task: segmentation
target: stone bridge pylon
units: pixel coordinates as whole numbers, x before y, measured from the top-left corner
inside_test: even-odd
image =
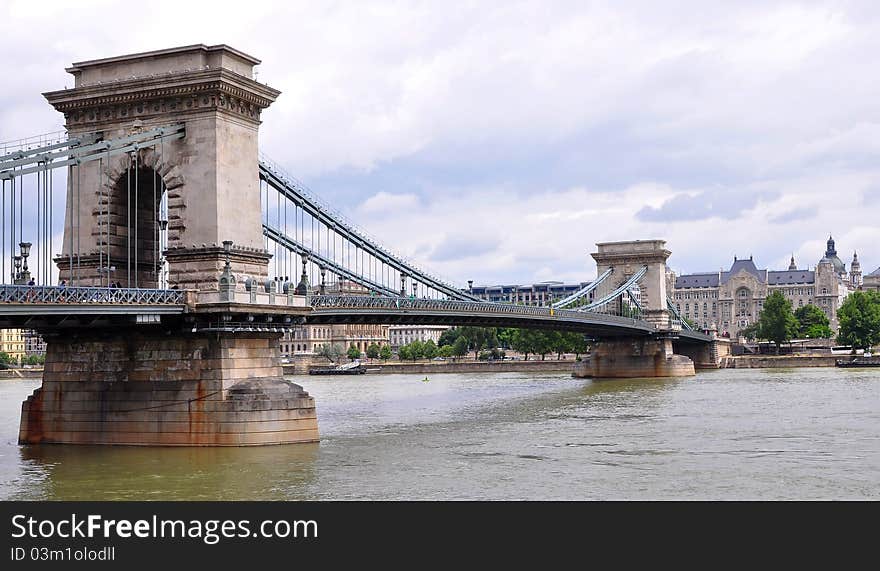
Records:
[[[666,281],[666,262],[671,253],[666,247],[664,240],[638,240],[631,241],[600,243],[592,256],[597,263],[598,275],[602,275],[607,269],[612,269],[612,274],[596,289],[596,299],[601,298],[615,290],[644,268],[646,272],[638,282],[638,294],[642,318],[655,326],[656,332],[649,336],[631,337],[609,337],[598,341],[591,352],[589,376],[596,378],[670,377],[695,375],[694,362],[688,357],[674,353],[674,342],[677,338],[681,327],[672,320],[667,304]]]

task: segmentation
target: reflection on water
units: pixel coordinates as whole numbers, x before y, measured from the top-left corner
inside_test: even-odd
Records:
[[[7,499],[571,499],[699,499],[878,498],[880,474],[880,375],[869,369],[739,370],[714,371],[685,379],[640,379],[590,382],[560,373],[438,374],[422,383],[423,375],[379,375],[295,379],[316,397],[322,441],[318,444],[241,448],[172,448],[45,446],[19,447],[16,442],[21,402],[39,383],[24,380],[0,382],[0,498]]]
[[[260,498],[307,499],[306,492],[313,479],[318,443],[269,447],[175,448],[42,445],[20,447],[20,457],[24,470],[19,484],[21,493],[29,499],[52,499],[81,500],[99,498],[103,500],[127,499],[156,500],[241,500]]]

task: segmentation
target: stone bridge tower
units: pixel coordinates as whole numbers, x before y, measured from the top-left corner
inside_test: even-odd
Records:
[[[623,284],[644,267],[647,267],[647,273],[639,280],[640,302],[643,308],[643,317],[661,330],[671,329],[671,323],[667,305],[666,282],[666,262],[671,253],[665,246],[665,240],[639,240],[635,241],[601,243],[597,244],[598,251],[592,254],[597,266],[599,276],[610,268],[614,271],[597,289],[595,299],[601,298]]]
[[[261,113],[280,93],[253,80],[252,70],[259,60],[224,45],[197,45],[78,63],[67,70],[75,76],[74,88],[44,94],[50,103],[65,115],[70,136],[97,133],[105,139],[120,139],[139,131],[183,123],[186,135],[157,145],[88,162],[69,170],[64,254],[56,258],[61,277],[74,285],[105,285],[121,281],[124,287],[155,288],[158,282],[160,257],[168,258],[168,284],[187,290],[211,290],[204,295],[183,291],[184,313],[134,315],[111,308],[97,319],[67,319],[35,326],[48,340],[42,385],[21,405],[20,444],[52,443],[187,446],[236,446],[318,441],[315,401],[301,387],[284,378],[278,342],[282,332],[274,325],[305,317],[304,303],[276,307],[268,296],[268,307],[220,296],[220,278],[230,285],[229,272],[266,277],[269,255],[263,246],[257,139]],[[253,320],[255,312],[262,326],[243,328],[239,323]],[[225,241],[233,241],[227,272]]]
[[[185,137],[150,148],[86,163],[72,170],[68,182],[68,205],[73,205],[65,218],[64,253],[56,259],[62,278],[78,285],[103,285],[108,279],[128,287],[157,287],[160,257],[168,258],[168,283],[183,289],[216,289],[225,258],[221,242],[233,239],[232,272],[257,277],[267,275],[269,255],[263,246],[258,170],[258,131],[261,111],[270,105],[281,92],[253,80],[253,67],[261,61],[225,45],[206,46],[202,44],[76,63],[66,70],[74,76],[74,88],[44,94],[49,103],[64,114],[70,136],[96,132],[105,138],[123,137],[137,131],[180,123],[185,124]],[[159,249],[160,227],[167,226],[167,248]],[[168,220],[160,220],[160,203],[165,200]]]
[[[666,247],[664,240],[638,240],[634,241],[601,243],[597,244],[598,251],[592,254],[596,262],[599,276],[610,268],[614,271],[597,289],[595,299],[601,298],[622,285],[643,268],[647,266],[647,272],[638,282],[643,319],[653,324],[657,333],[643,337],[602,339],[595,346],[591,356],[589,376],[596,378],[662,377],[695,375],[694,363],[690,358],[674,353],[673,344],[681,327],[673,324],[667,304],[666,281],[666,262],[671,253]]]

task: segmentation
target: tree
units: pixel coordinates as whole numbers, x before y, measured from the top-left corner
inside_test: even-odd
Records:
[[[401,345],[398,350],[398,356],[400,361],[404,361],[411,358],[411,350],[409,345]]]
[[[565,334],[568,335],[570,340],[570,351],[574,352],[577,360],[582,353],[586,353],[590,351],[590,346],[585,335],[578,333],[570,332]]]
[[[371,359],[378,358],[380,354],[380,350],[379,346],[375,343],[371,343],[367,348],[366,352],[366,356]]]
[[[414,361],[418,360],[423,358],[425,350],[424,345],[421,341],[417,340],[413,340],[409,345],[410,353],[410,358]]]
[[[453,356],[454,352],[453,346],[449,345],[444,345],[438,348],[438,356],[445,358],[449,358]]]
[[[461,357],[468,353],[468,341],[464,336],[459,336],[456,340],[452,346],[452,351],[453,355],[457,357]]]
[[[558,331],[550,331],[543,334],[547,336],[548,343],[552,346],[552,350],[557,353],[557,360],[560,360],[562,354],[568,352],[570,349],[570,338],[565,333]]]
[[[11,364],[15,361],[14,360],[11,355],[10,355],[6,352],[0,352],[0,361],[4,364]]]
[[[386,361],[392,357],[392,351],[389,345],[383,345],[380,349],[379,353],[379,357],[384,361]]]
[[[776,343],[776,354],[779,354],[781,343],[789,341],[798,334],[798,322],[792,311],[791,302],[778,291],[773,291],[766,299],[758,320],[758,336]]]
[[[758,338],[760,331],[760,324],[757,322],[755,322],[750,324],[744,328],[740,330],[740,335],[748,340],[754,340]]]
[[[325,344],[320,347],[317,352],[318,355],[323,356],[327,358],[333,362],[337,362],[343,353],[342,346],[338,344]]]
[[[361,351],[353,344],[351,344],[347,351],[347,357],[351,360],[359,359],[361,356]]]
[[[479,351],[484,348],[492,349],[498,346],[497,332],[495,328],[489,328],[468,326],[460,328],[460,336],[466,338],[468,342],[470,350],[474,351],[476,361]]]
[[[841,344],[851,345],[854,349],[869,349],[880,342],[880,292],[870,291],[856,291],[848,296],[838,310],[837,315],[840,325],[840,333],[838,339]]]
[[[447,330],[442,333],[439,339],[438,344],[440,347],[445,346],[452,346],[461,334],[460,330],[454,327]]]
[[[541,360],[545,361],[546,355],[554,350],[554,339],[552,334],[544,331],[535,331],[536,338],[535,352],[541,355]]]
[[[537,344],[534,330],[524,329],[517,329],[511,339],[511,347],[515,350],[525,355],[525,359],[528,360],[530,353],[534,353]]]
[[[831,329],[829,320],[823,311],[819,307],[809,304],[798,308],[795,312],[795,316],[798,321],[798,336],[805,338],[830,338],[834,335]]]
[[[499,346],[505,349],[512,348],[513,339],[516,334],[517,328],[497,328],[497,338]]]
[[[430,339],[423,344],[423,354],[424,358],[428,359],[432,359],[437,356],[438,348],[433,340]]]

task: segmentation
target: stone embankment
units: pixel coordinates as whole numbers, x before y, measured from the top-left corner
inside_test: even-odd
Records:
[[[524,372],[540,371],[544,372],[559,371],[570,372],[577,361],[569,359],[565,360],[548,359],[544,361],[537,360],[521,361],[472,361],[407,363],[374,361],[374,363],[363,362],[367,369],[367,374],[427,374],[450,373],[473,373]],[[284,366],[285,375],[298,375],[307,373],[301,368],[291,364]]]
[[[811,367],[835,367],[838,360],[848,362],[855,358],[862,358],[862,356],[844,355],[830,355],[826,353],[822,354],[790,355],[753,355],[731,356],[722,358],[720,368],[788,368]]]
[[[43,375],[43,369],[21,369],[15,368],[13,369],[0,369],[0,380],[5,379],[20,379],[24,378],[29,379],[40,379]]]

